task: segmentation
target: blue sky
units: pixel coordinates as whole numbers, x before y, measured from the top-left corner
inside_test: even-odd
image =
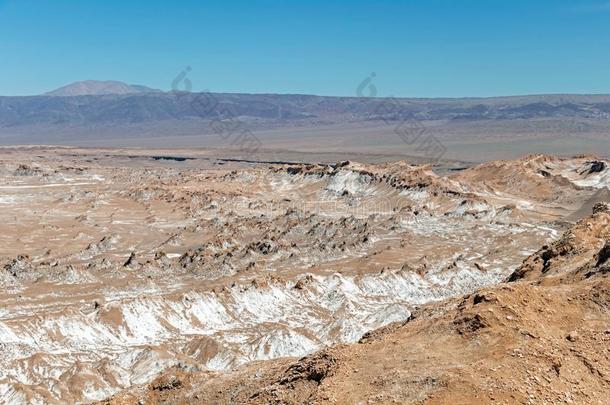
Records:
[[[189,77],[195,90],[261,93],[296,93],[355,96],[357,85],[372,72],[377,73],[374,82],[380,96],[430,97],[483,96],[546,93],[610,93],[610,1],[516,0],[337,1],[246,0],[242,1],[140,1],[98,0],[64,1],[0,0],[0,95],[38,94],[77,80],[118,80],[168,90],[174,77],[187,66],[193,67]]]

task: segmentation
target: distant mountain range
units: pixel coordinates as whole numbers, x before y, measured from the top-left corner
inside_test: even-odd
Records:
[[[166,92],[139,85],[132,85],[117,81],[99,81],[90,80],[73,83],[39,96],[13,97],[0,97],[0,134],[3,128],[37,125],[46,126],[65,126],[114,125],[159,122],[163,121],[208,120],[214,118],[239,118],[245,120],[256,120],[258,124],[296,123],[309,125],[360,122],[415,120],[424,121],[447,120],[453,121],[506,120],[542,118],[573,118],[610,119],[610,95],[540,95],[486,98],[391,98],[334,97],[324,96],[285,94],[187,93]]]
[[[83,81],[75,82],[44,94],[51,96],[72,96],[95,95],[122,94],[155,93],[162,92],[159,90],[140,85],[132,85],[117,81],[104,81],[89,80]]]
[[[535,149],[523,147],[526,151],[533,150],[547,151],[547,145],[554,144],[552,151],[604,149],[604,154],[610,152],[610,95],[541,95],[481,98],[391,98],[335,97],[310,95],[282,94],[175,93],[112,81],[86,81],[74,83],[40,96],[0,97],[0,144],[127,145],[131,146],[174,145],[179,137],[183,146],[213,146],[229,142],[215,135],[210,123],[213,119],[231,120],[233,126],[261,133],[266,147],[291,148],[299,141],[301,149],[324,144],[338,149],[379,150],[394,150],[396,145],[404,147],[394,132],[394,128],[404,122],[422,122],[427,132],[449,144],[457,139],[476,145],[486,142],[507,141],[516,136],[533,141]]]

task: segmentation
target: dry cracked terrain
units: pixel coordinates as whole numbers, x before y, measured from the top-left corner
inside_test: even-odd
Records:
[[[317,164],[232,161],[199,156],[192,151],[160,151],[30,147],[0,148],[0,403],[8,403],[304,403],[607,403],[610,386],[610,311],[608,271],[610,214],[607,207],[610,170],[607,159],[591,156],[564,158],[536,155],[453,170],[406,162]]]

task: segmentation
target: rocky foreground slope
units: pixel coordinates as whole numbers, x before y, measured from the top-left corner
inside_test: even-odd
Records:
[[[591,230],[581,221],[566,238],[559,236],[607,196],[610,178],[607,160],[591,157],[561,158],[537,155],[513,161],[492,162],[442,176],[432,167],[399,162],[372,165],[349,162],[331,164],[248,163],[181,155],[185,152],[39,148],[2,148],[0,162],[0,403],[88,403],[116,396],[129,400],[166,391],[168,401],[206,401],[216,392],[218,401],[245,400],[249,401],[323,399],[323,393],[350,401],[348,393],[374,400],[372,384],[378,384],[382,403],[389,399],[385,386],[397,388],[397,401],[418,385],[431,392],[451,383],[434,372],[443,368],[425,357],[436,357],[447,363],[455,356],[456,374],[478,370],[475,359],[500,362],[502,351],[489,356],[478,350],[486,344],[504,345],[493,332],[500,327],[522,339],[535,339],[512,329],[519,314],[533,320],[523,329],[542,339],[546,327],[542,316],[562,323],[557,343],[573,330],[582,338],[576,315],[565,318],[560,308],[578,303],[570,279],[580,286],[578,278],[598,279],[598,265],[589,259],[604,249],[602,232],[594,244],[580,241]],[[514,314],[493,302],[456,298],[508,279],[538,280],[564,267],[581,272],[552,287],[521,282],[493,289]],[[393,347],[384,340],[393,333],[414,336],[412,343],[396,343],[396,359],[408,357],[403,371],[382,355]],[[323,387],[342,375],[364,385],[344,392]],[[390,323],[409,321],[406,327],[367,335],[365,345],[345,346]],[[320,364],[315,356],[285,371],[298,357],[324,350]],[[383,383],[398,373],[416,385]],[[152,380],[176,372],[181,377],[163,381],[157,390]],[[196,392],[204,382],[218,386],[217,391]],[[423,378],[419,368],[430,367],[431,379]],[[303,393],[289,398],[286,386]],[[573,313],[590,315],[585,304]],[[602,222],[596,220],[590,226],[603,232]],[[489,305],[496,315],[477,312]],[[521,304],[520,293],[532,304]]]
[[[509,278],[507,282],[439,303],[429,304],[413,312],[408,319],[365,334],[357,344],[334,346],[297,360],[286,359],[252,364],[229,374],[206,372],[189,372],[179,368],[169,370],[148,385],[117,396],[106,404],[157,403],[177,404],[184,403],[295,403],[401,403],[454,404],[491,403],[572,404],[607,404],[610,388],[610,205],[600,203],[595,206],[593,216],[581,220],[557,241],[530,256]]]

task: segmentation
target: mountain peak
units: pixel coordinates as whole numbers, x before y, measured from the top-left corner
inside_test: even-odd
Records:
[[[132,85],[117,81],[107,81],[88,80],[75,82],[46,93],[44,94],[51,96],[70,96],[93,95],[116,94],[130,94],[141,93],[160,92],[160,90],[154,89],[139,85]]]

